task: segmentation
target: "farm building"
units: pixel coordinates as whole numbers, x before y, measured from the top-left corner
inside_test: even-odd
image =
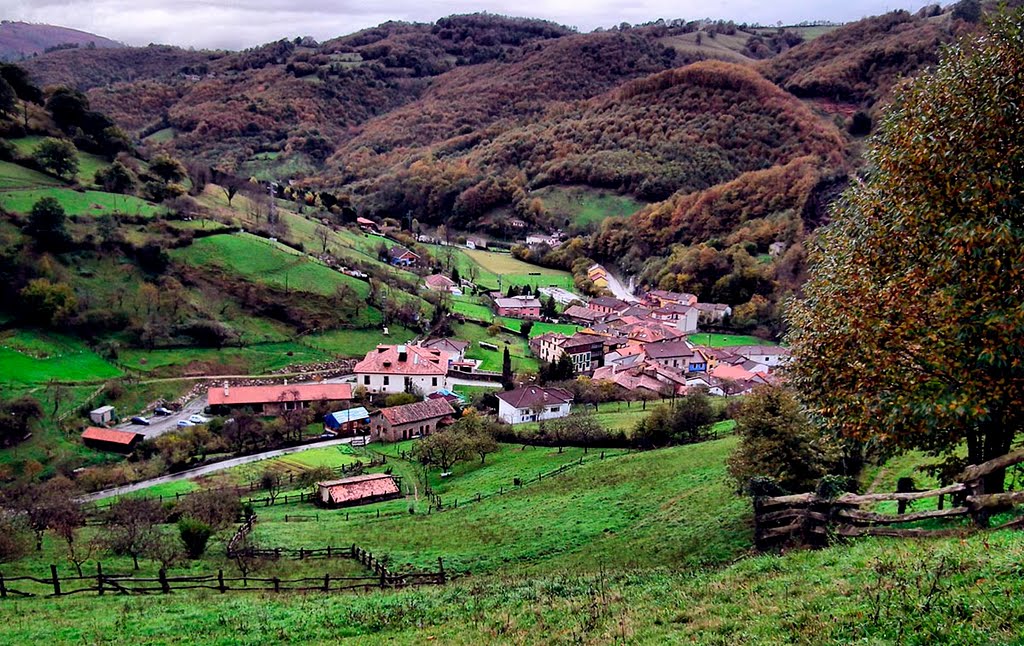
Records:
[[[134,450],[135,446],[145,438],[141,433],[94,427],[88,427],[81,435],[84,445],[99,450],[123,453],[129,453]]]
[[[379,228],[376,222],[372,220],[362,217],[357,217],[357,225],[363,230],[369,232],[379,232]]]
[[[497,394],[499,405],[498,418],[510,424],[524,423],[564,417],[570,414],[574,396],[570,391],[560,388],[546,388],[538,386],[528,386]]]
[[[512,296],[514,297],[496,298],[495,303],[498,315],[517,318],[534,319],[539,319],[541,315],[541,309],[542,305],[540,300],[534,297],[524,296]]]
[[[317,482],[318,492],[317,501],[321,506],[330,507],[341,507],[367,504],[396,498],[401,496],[401,491],[399,479],[389,474],[366,474],[342,479],[322,482]]]
[[[435,431],[440,423],[456,414],[455,411],[445,397],[382,409],[376,413],[372,421],[371,440],[393,442],[429,435]]]
[[[446,380],[448,367],[449,355],[439,350],[410,345],[380,345],[368,353],[353,369],[358,383],[372,393],[396,393],[417,391],[425,395],[447,386]]]
[[[587,273],[588,277],[595,287],[601,288],[603,289],[609,286],[607,271],[605,268],[598,264],[594,264],[588,268]]]
[[[421,341],[420,347],[441,352],[447,354],[449,358],[449,362],[456,362],[464,358],[465,353],[469,346],[469,342],[456,339],[444,338]]]
[[[324,416],[324,430],[338,435],[363,434],[369,433],[369,413],[363,406],[330,413]]]
[[[400,266],[409,266],[420,262],[421,258],[419,255],[399,245],[389,248],[388,257],[390,264]]]
[[[93,410],[89,413],[90,419],[94,424],[103,425],[112,423],[115,419],[115,410],[113,406],[107,405]]]
[[[442,274],[433,274],[425,277],[424,281],[425,287],[429,290],[443,292],[460,291],[453,280]]]
[[[235,408],[250,408],[265,415],[278,415],[284,411],[307,407],[314,402],[343,402],[352,400],[352,388],[350,384],[285,384],[281,385],[232,387],[225,382],[223,387],[210,388],[207,393],[209,405],[215,410],[225,411]]]

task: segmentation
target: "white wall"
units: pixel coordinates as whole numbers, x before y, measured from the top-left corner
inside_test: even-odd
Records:
[[[499,398],[499,408],[498,415],[500,419],[510,424],[515,424],[539,421],[538,418],[532,410],[528,409],[517,409],[503,400]],[[541,420],[553,419],[568,416],[571,411],[571,403],[565,403],[565,404],[546,406],[539,416]]]
[[[362,373],[357,375],[356,386],[364,386],[370,393],[385,393],[389,394],[406,392],[406,377],[402,375],[387,375]],[[447,387],[447,376],[437,375],[439,376],[415,376],[411,377],[413,388],[425,395],[431,394]],[[385,377],[387,377],[388,382],[385,386]],[[369,377],[369,383],[366,382]]]

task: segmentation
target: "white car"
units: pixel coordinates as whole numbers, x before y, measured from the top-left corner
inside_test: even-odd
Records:
[[[194,424],[206,424],[209,420],[201,415],[193,414],[188,419],[188,421]]]
[[[180,420],[176,423],[178,427],[192,427],[196,425],[192,422],[187,420]]]

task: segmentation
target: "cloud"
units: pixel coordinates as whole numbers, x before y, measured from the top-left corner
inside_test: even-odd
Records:
[[[822,3],[809,0],[784,0],[772,4],[757,0],[682,0],[592,0],[583,4],[577,0],[536,0],[532,2],[512,2],[508,0],[390,0],[386,2],[361,2],[353,0],[13,0],[13,7],[4,11],[6,19],[53,24],[84,30],[133,45],[160,43],[190,47],[238,49],[305,34],[323,40],[357,31],[390,20],[429,22],[450,14],[484,12],[544,18],[585,31],[625,23],[640,23],[663,18],[720,18],[760,24],[797,23],[806,20],[849,21],[895,9],[915,9],[923,4],[920,0],[852,0],[846,3]]]

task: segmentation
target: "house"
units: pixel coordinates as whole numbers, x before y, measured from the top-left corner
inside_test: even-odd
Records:
[[[497,394],[499,405],[498,418],[510,424],[515,424],[539,421],[564,417],[570,414],[573,400],[573,395],[570,391],[559,388],[548,388],[532,385]]]
[[[465,245],[468,249],[473,249],[486,250],[488,247],[488,243],[486,239],[478,237],[471,237],[467,239]]]
[[[369,433],[369,423],[370,415],[365,407],[357,407],[328,414],[324,416],[324,428],[326,432],[330,432],[336,435],[363,435]]]
[[[587,272],[588,278],[594,285],[595,287],[604,289],[608,288],[609,284],[607,270],[597,263],[588,268]]]
[[[469,342],[456,339],[444,338],[421,341],[418,346],[426,349],[440,352],[447,355],[450,364],[459,361],[463,359],[466,351],[469,347]]]
[[[494,301],[497,308],[497,314],[500,316],[506,316],[515,318],[534,319],[539,319],[541,316],[541,309],[542,305],[540,300],[534,297],[526,296],[515,296],[511,297],[498,298]]]
[[[88,427],[81,435],[83,443],[87,446],[98,450],[121,453],[129,453],[133,451],[137,444],[144,440],[144,435],[136,432],[94,427]]]
[[[508,221],[509,226],[515,229],[524,229],[527,227],[527,223],[523,220],[518,218],[513,218]]]
[[[447,354],[439,350],[411,345],[379,345],[352,368],[356,376],[356,382],[372,393],[388,393],[417,392],[429,394],[447,386],[446,379],[449,358]]]
[[[372,220],[362,217],[358,217],[356,221],[359,228],[366,232],[370,232],[379,233],[379,228],[377,223]]]
[[[447,389],[443,389],[427,396],[427,399],[443,399],[454,407],[462,407],[465,403],[464,398],[453,391]]]
[[[605,366],[614,365],[622,367],[627,367],[646,360],[646,356],[644,352],[644,346],[640,344],[626,344],[611,351],[605,354],[604,360]]]
[[[684,333],[689,334],[697,331],[700,311],[695,306],[683,305],[674,303],[670,303],[651,312],[651,319],[673,322],[678,330]]]
[[[697,303],[693,306],[699,310],[699,321],[705,323],[721,323],[724,318],[732,315],[732,310],[729,305],[718,303]]]
[[[760,364],[772,367],[780,366],[785,363],[790,359],[791,353],[789,349],[781,346],[756,345],[752,346],[739,346],[731,348],[734,353]]]
[[[609,381],[618,385],[628,391],[633,392],[644,390],[661,396],[666,390],[666,385],[647,373],[642,366],[628,369],[623,369],[616,366],[605,366],[594,372],[593,381]]]
[[[618,314],[627,310],[630,308],[630,304],[617,298],[609,297],[597,297],[590,300],[587,306],[590,309],[603,314]]]
[[[372,419],[371,440],[376,441],[396,442],[407,439],[429,435],[435,431],[441,422],[455,415],[455,411],[446,398],[435,398],[409,404],[381,409]]]
[[[697,302],[697,298],[694,294],[673,292],[664,290],[651,290],[645,295],[643,300],[649,305],[655,307],[663,307],[669,304],[677,304],[694,306]]]
[[[442,292],[451,292],[458,289],[454,281],[447,277],[441,274],[435,274],[425,277],[424,282],[425,286],[428,290]]]
[[[595,322],[603,319],[605,315],[598,311],[589,307],[585,307],[578,305],[571,305],[563,311],[562,316],[573,321],[586,324]]]
[[[317,504],[326,507],[342,507],[373,503],[401,497],[401,490],[398,477],[385,473],[354,476],[337,480],[318,482]]]
[[[576,372],[581,374],[590,372],[603,364],[605,339],[600,336],[577,333],[571,336],[555,332],[540,335],[529,342],[530,347],[534,354],[544,362],[551,363],[558,362],[563,355],[568,355]]]
[[[277,415],[285,411],[308,407],[313,402],[345,402],[352,399],[352,386],[348,384],[330,384],[326,383],[310,384],[289,384],[261,386],[230,386],[226,381],[223,386],[211,388],[207,391],[208,403],[212,409],[224,412],[238,408],[250,408],[263,415]]]
[[[101,425],[106,425],[112,423],[115,419],[115,410],[113,406],[107,405],[90,411],[89,415],[90,419],[94,424]]]
[[[398,266],[409,266],[419,263],[421,259],[419,255],[399,245],[395,245],[388,250],[388,259],[390,264]]]
[[[560,234],[545,235],[543,234],[531,234],[526,237],[525,242],[527,246],[540,245],[547,245],[552,249],[556,248],[562,244],[562,242]]]
[[[644,351],[649,359],[662,365],[678,369],[686,373],[697,372],[703,372],[707,370],[707,359],[687,341],[681,340],[665,341],[645,344]]]
[[[769,245],[768,251],[770,256],[774,258],[780,257],[785,251],[787,247],[786,243],[780,241],[776,241]]]

